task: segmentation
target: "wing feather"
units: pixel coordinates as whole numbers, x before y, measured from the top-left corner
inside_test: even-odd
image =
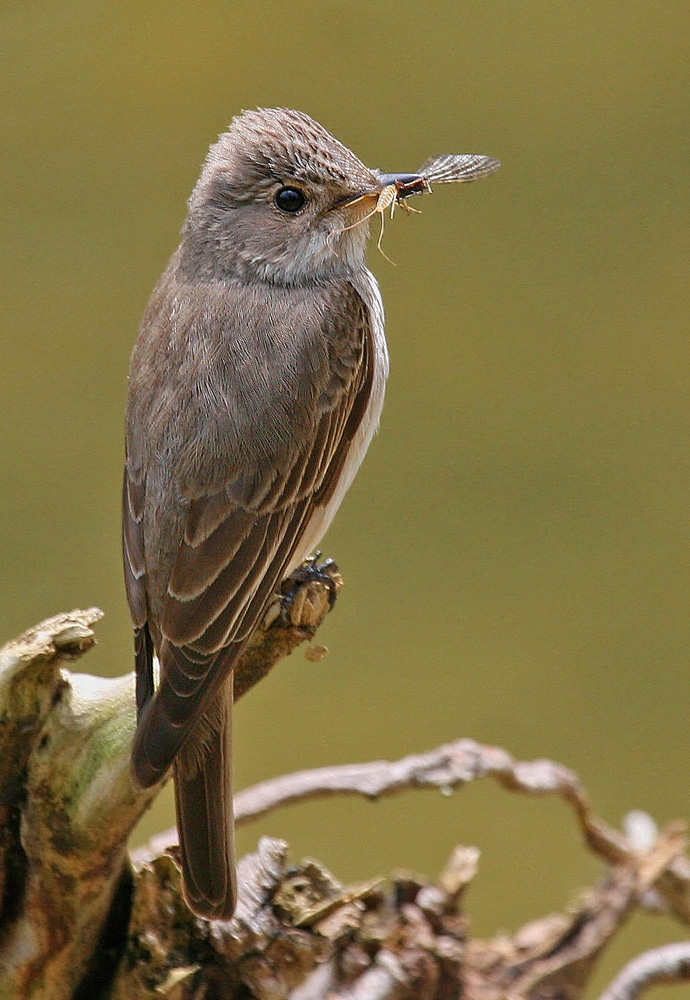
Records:
[[[212,575],[202,586],[201,567],[193,558],[193,553],[185,551],[185,560],[190,571],[194,573],[194,592],[196,596],[183,600],[169,593],[160,625],[163,636],[176,645],[189,645],[198,649],[198,641],[223,611],[241,606],[247,593],[257,585],[264,565],[270,557],[271,547],[275,545],[275,531],[269,535],[271,515],[253,515],[251,529],[231,560],[220,573]],[[220,535],[232,534],[235,516],[231,514],[227,520],[227,532],[219,530]],[[218,650],[212,650],[204,649],[204,653]],[[275,522],[280,519],[273,515]]]
[[[173,635],[175,619],[180,618],[177,627],[183,628],[182,619],[188,616],[208,592],[210,587],[227,571],[231,563],[236,563],[238,571],[244,566],[247,573],[250,567],[245,564],[261,543],[262,521],[255,513],[238,507],[233,504],[226,507],[225,517],[207,537],[194,546],[182,541],[168,587],[169,599],[161,625],[163,633],[173,641],[180,643],[191,640]]]

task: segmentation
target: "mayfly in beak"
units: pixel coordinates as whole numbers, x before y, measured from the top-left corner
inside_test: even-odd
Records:
[[[384,229],[384,213],[390,206],[392,218],[396,204],[401,204],[407,211],[416,212],[406,202],[410,197],[432,191],[432,183],[466,183],[486,177],[498,170],[501,165],[497,159],[477,154],[441,154],[427,159],[415,174],[386,173],[376,170],[371,170],[381,186],[373,190],[366,191],[347,200],[347,204],[354,205],[366,199],[376,197],[376,202],[371,211],[341,231],[345,231],[359,225],[378,213],[381,218],[381,229],[377,243],[378,250],[385,256],[381,246]]]
[[[378,197],[374,211],[380,214],[382,223],[377,246],[381,252],[381,241],[383,234],[383,214],[390,206],[392,219],[396,204],[412,212],[417,211],[407,204],[408,198],[427,192],[432,193],[432,183],[457,183],[470,182],[488,176],[498,170],[501,164],[497,159],[481,155],[471,154],[442,154],[428,158],[415,174],[388,174],[374,171],[383,186]]]
[[[412,196],[427,192],[431,193],[433,183],[457,183],[470,182],[490,175],[500,168],[500,161],[487,156],[472,154],[443,154],[427,159],[415,174],[388,174],[377,171],[373,171],[383,186],[378,198],[375,212],[382,212],[391,206],[391,215],[396,204],[405,204],[405,200]]]

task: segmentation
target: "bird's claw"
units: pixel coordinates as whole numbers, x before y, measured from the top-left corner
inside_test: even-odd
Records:
[[[288,624],[302,628],[315,629],[329,610],[334,606],[338,590],[342,585],[342,578],[334,561],[331,558],[319,563],[321,554],[318,550],[314,555],[305,560],[283,583],[281,589],[281,619]]]

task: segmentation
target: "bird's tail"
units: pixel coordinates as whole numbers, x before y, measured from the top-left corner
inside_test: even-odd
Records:
[[[236,906],[236,891],[232,767],[232,707],[233,675],[232,671],[217,694],[212,708],[205,713],[196,730],[180,751],[174,763],[174,778],[184,894],[189,906],[196,914],[212,919],[230,919]]]

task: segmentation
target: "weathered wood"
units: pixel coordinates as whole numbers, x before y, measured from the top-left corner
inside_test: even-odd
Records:
[[[379,761],[282,776],[237,795],[238,819],[244,821],[291,801],[337,794],[356,794],[372,798],[424,787],[458,788],[470,781],[489,776],[511,793],[560,796],[570,807],[586,844],[608,866],[604,878],[566,911],[532,922],[514,935],[483,941],[472,938],[464,909],[465,893],[477,869],[479,850],[459,845],[435,884],[400,875],[385,889],[380,880],[345,887],[315,860],[289,866],[286,844],[265,838],[239,868],[240,903],[233,921],[211,923],[195,918],[182,901],[173,834],[159,836],[129,859],[127,837],[156,792],[135,793],[129,780],[129,754],[135,723],[133,676],[107,680],[71,672],[69,668],[95,644],[93,628],[102,612],[94,609],[55,616],[0,649],[0,1000],[185,1000],[218,996],[234,1000],[452,1000],[580,1000],[596,960],[636,908],[662,909],[683,924],[690,924],[690,874],[684,825],[675,823],[660,833],[646,816],[621,833],[597,818],[575,774],[552,761],[518,762],[504,750],[464,739],[396,762]],[[331,566],[329,582],[298,571],[289,600],[275,607],[255,636],[236,677],[236,694],[242,695],[298,644],[311,638],[325,616],[340,578]],[[641,971],[633,967],[622,985],[632,999],[647,982],[682,980],[688,968],[684,950],[681,955],[652,954]]]

